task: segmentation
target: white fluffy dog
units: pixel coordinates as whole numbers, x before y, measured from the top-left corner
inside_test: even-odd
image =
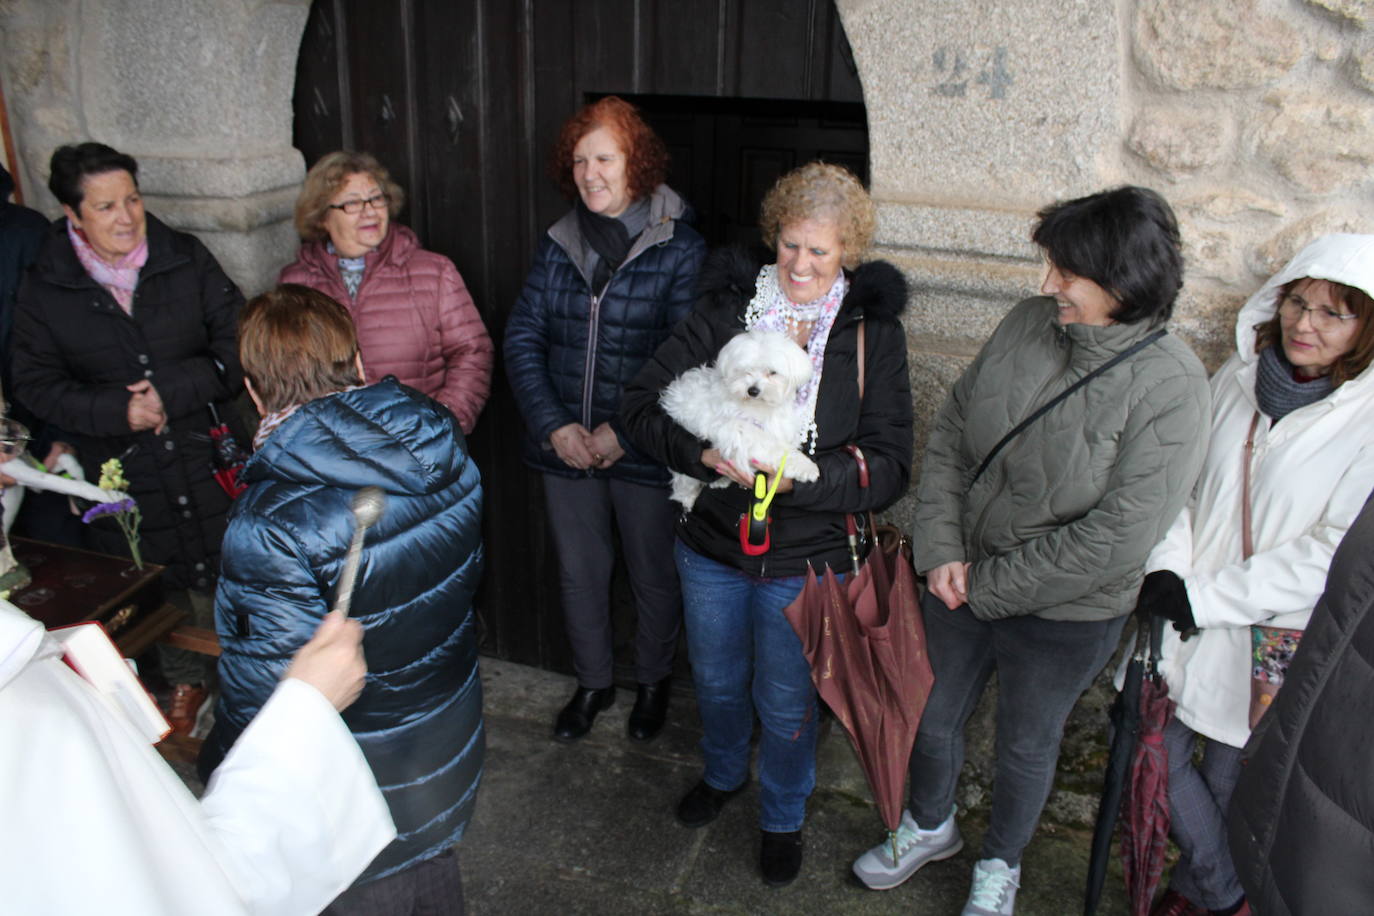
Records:
[[[711,443],[733,466],[749,472],[751,459],[775,469],[786,454],[783,476],[806,483],[818,479],[820,469],[799,449],[807,421],[795,404],[797,393],[811,378],[813,368],[805,351],[782,332],[752,331],[736,336],[721,349],[714,364],[688,370],[666,387],[659,400],[666,413],[688,432]],[[672,473],[672,498],[690,511],[704,484],[692,476]],[[732,482],[724,477],[711,486],[725,487]]]

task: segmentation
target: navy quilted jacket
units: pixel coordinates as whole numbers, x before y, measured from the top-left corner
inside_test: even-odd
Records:
[[[221,693],[215,725],[201,756],[202,775],[215,766],[271,693],[296,650],[309,639],[332,602],[353,529],[350,501],[361,486],[380,485],[388,497],[382,517],[367,533],[351,614],[365,625],[364,649],[369,672],[364,692],[342,716],[357,739],[388,802],[399,836],[371,864],[359,882],[380,878],[438,854],[460,838],[471,815],[485,752],[472,597],[482,570],[480,480],[454,416],[440,404],[389,377],[374,385],[310,401],[284,422],[244,467],[250,487],[235,503],[223,545],[223,565],[214,613],[223,653],[219,665]]]
[[[625,386],[692,308],[698,271],[706,251],[702,237],[682,220],[687,206],[675,192],[661,184],[651,195],[649,224],[633,244],[630,254],[599,295],[593,295],[590,281],[592,257],[579,231],[575,212],[571,211],[552,226],[537,250],[534,263],[507,325],[504,347],[507,374],[526,425],[525,461],[536,470],[565,477],[614,477],[637,483],[667,486],[667,470],[633,446],[616,427],[625,455],[609,469],[580,471],[564,466],[551,447],[548,436],[558,428],[576,422],[591,430],[606,421],[614,422]]]

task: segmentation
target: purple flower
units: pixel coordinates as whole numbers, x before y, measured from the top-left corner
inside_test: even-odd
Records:
[[[126,499],[115,502],[97,504],[83,514],[82,522],[88,524],[97,518],[107,515],[113,515],[134,510],[136,505],[133,499]]]

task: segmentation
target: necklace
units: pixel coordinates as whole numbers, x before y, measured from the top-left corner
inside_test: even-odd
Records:
[[[762,267],[756,280],[755,294],[745,309],[744,320],[746,329],[780,331],[796,341],[804,323],[812,323],[805,348],[813,367],[812,379],[797,393],[795,408],[805,419],[800,445],[813,455],[816,449],[818,430],[815,418],[816,402],[828,336],[847,290],[847,282],[842,271],[826,295],[811,302],[798,304],[786,298],[777,281],[777,266],[772,264]]]

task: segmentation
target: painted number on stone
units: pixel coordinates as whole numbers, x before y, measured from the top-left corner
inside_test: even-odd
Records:
[[[936,49],[933,54],[933,60],[936,82],[931,88],[932,94],[952,98],[962,98],[968,96],[970,83],[984,88],[989,99],[1005,99],[1007,88],[1015,81],[1006,67],[1007,48],[1003,46],[986,49],[966,50],[947,46]]]

